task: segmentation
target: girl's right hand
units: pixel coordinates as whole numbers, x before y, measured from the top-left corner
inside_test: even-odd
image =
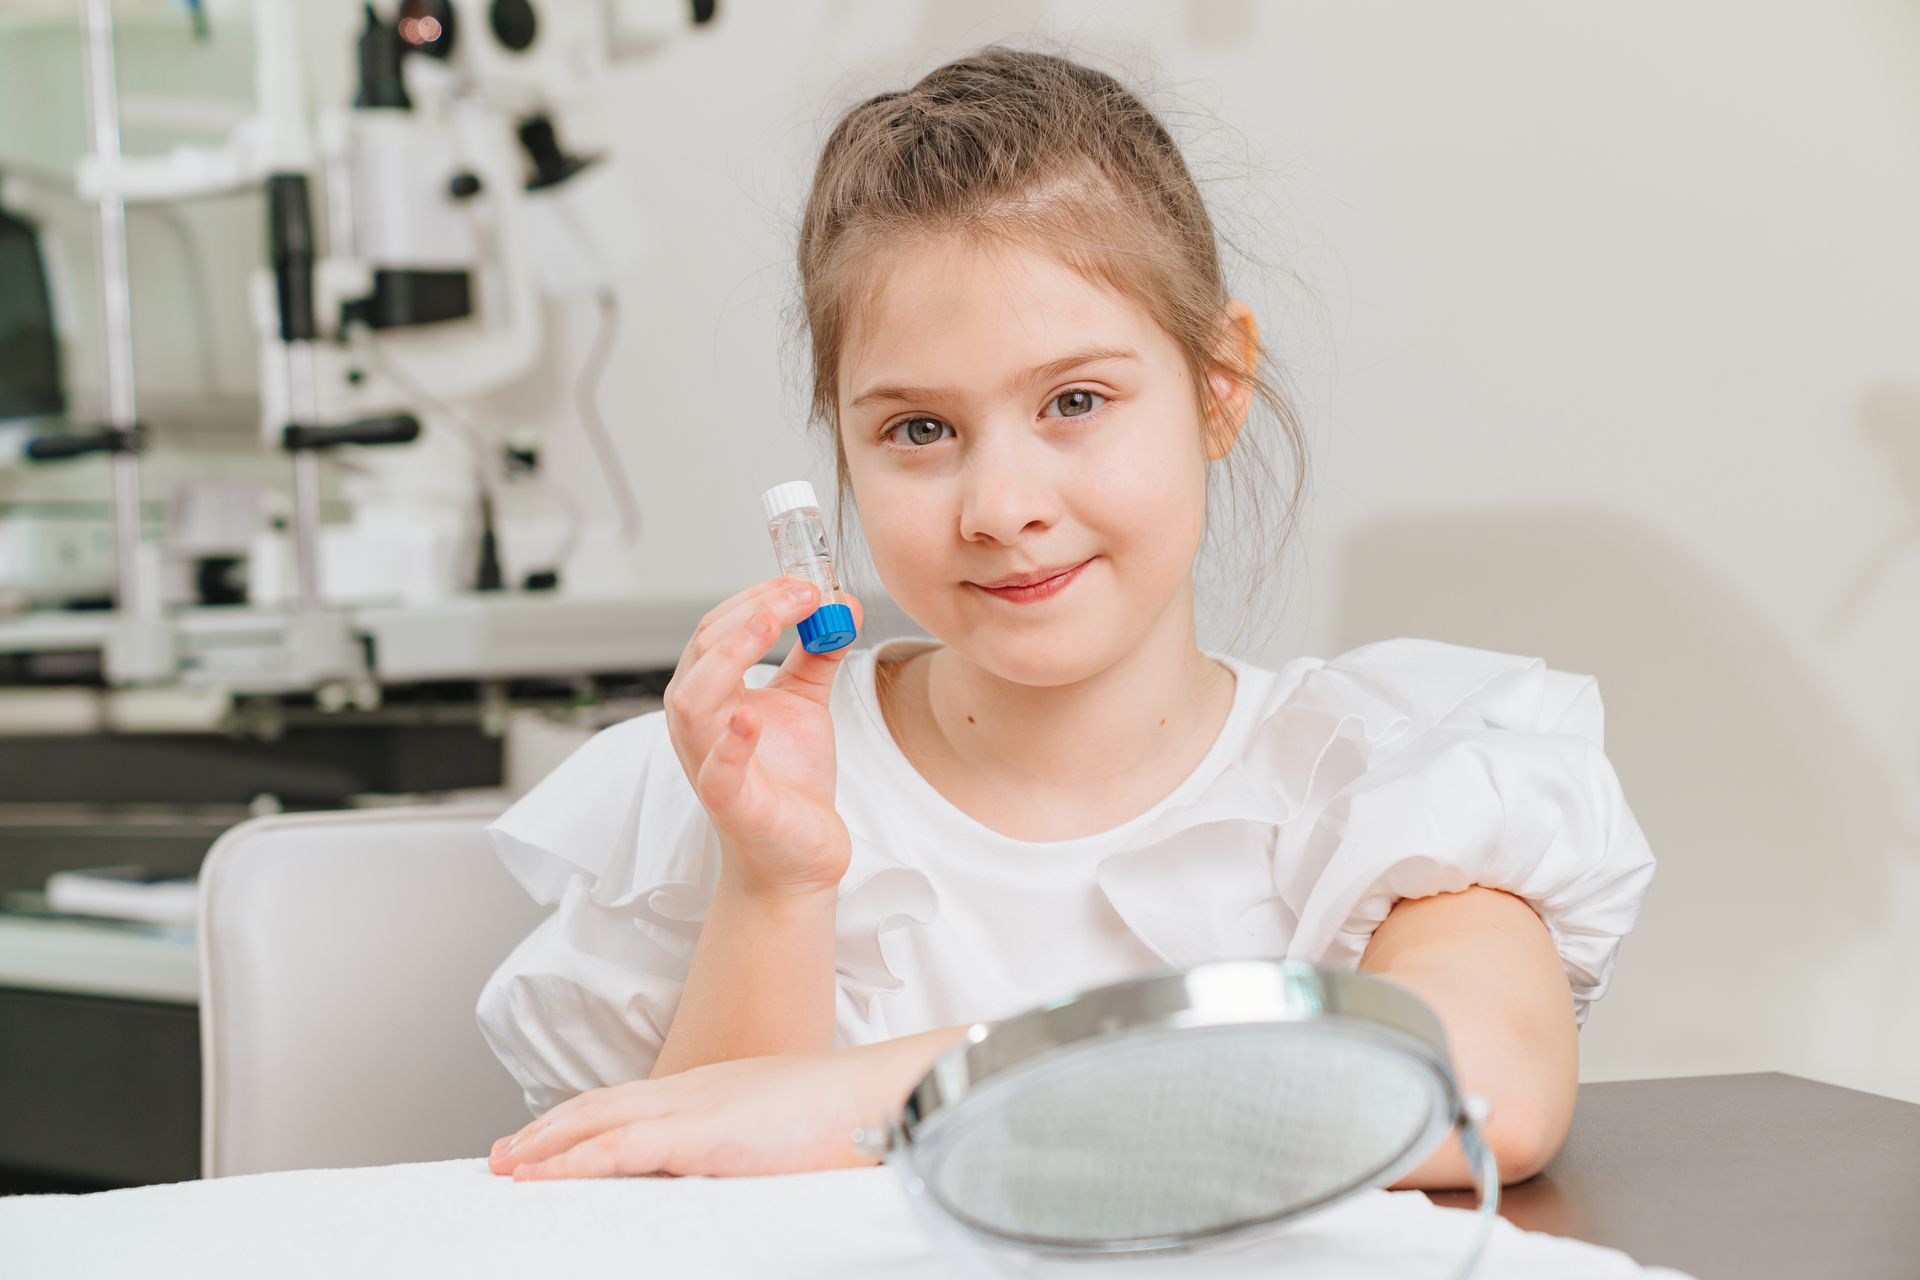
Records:
[[[600,1087],[571,1097],[495,1145],[488,1162],[491,1172],[523,1180],[666,1174],[708,1176],[769,1175],[874,1163],[874,1157],[853,1149],[854,1128],[883,1127],[899,1110],[914,1085],[968,1027],[955,1026],[824,1053],[750,1057],[697,1066],[670,1076]]]
[[[834,807],[836,773],[834,733],[828,707],[833,678],[852,645],[826,654],[810,654],[797,641],[773,678],[761,689],[745,687],[744,672],[767,655],[779,635],[821,605],[817,587],[784,575],[751,586],[718,605],[703,618],[685,648],[663,698],[667,728],[680,763],[720,835],[727,870],[749,892],[764,894],[798,893],[837,886],[851,854],[850,834]],[[835,598],[852,610],[857,630],[864,622],[863,609],[858,600],[842,591]]]

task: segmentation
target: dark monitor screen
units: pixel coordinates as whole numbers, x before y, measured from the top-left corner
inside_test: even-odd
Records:
[[[56,337],[48,284],[33,226],[0,208],[0,420],[60,415],[64,408]]]

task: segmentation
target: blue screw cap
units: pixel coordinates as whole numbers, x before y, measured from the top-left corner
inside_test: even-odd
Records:
[[[821,606],[806,618],[799,621],[796,628],[804,649],[811,653],[824,653],[837,650],[851,643],[856,637],[856,629],[850,609],[845,604],[831,603]]]

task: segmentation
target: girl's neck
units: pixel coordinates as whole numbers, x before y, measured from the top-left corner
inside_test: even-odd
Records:
[[[878,672],[881,706],[902,749],[932,783],[971,813],[962,796],[1070,791],[1125,812],[1109,826],[1144,809],[1190,773],[1218,737],[1233,702],[1235,678],[1231,670],[1206,656],[1196,644],[1191,609],[1170,609],[1118,662],[1094,676],[1069,685],[1038,687],[1008,681],[967,660],[950,647],[918,650],[896,672]]]

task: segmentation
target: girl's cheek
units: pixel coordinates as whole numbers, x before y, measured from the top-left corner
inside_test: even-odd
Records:
[[[947,559],[940,552],[951,535],[944,537],[926,512],[892,511],[879,506],[869,516],[863,512],[863,525],[873,563],[888,593],[905,606],[939,586],[939,568]]]
[[[1206,474],[1186,457],[1144,451],[1126,458],[1121,465],[1103,465],[1088,478],[1077,508],[1100,514],[1100,519],[1116,536],[1145,533],[1165,542],[1169,533],[1197,537],[1203,520]]]
[[[900,557],[916,546],[923,548],[938,545],[929,541],[934,533],[935,518],[929,509],[930,505],[883,499],[862,506],[862,522],[876,556]]]

